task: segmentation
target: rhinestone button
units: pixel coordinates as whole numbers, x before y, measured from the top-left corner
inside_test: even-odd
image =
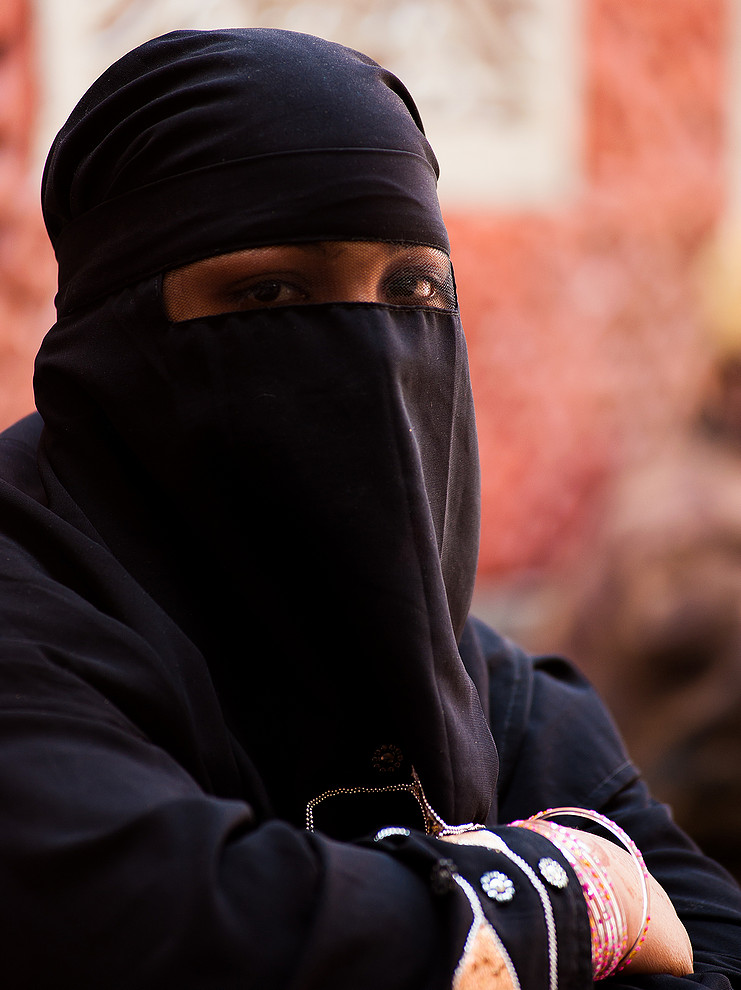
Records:
[[[552,858],[541,858],[538,864],[539,871],[548,884],[557,889],[563,889],[569,884],[568,875],[563,867]]]
[[[515,889],[513,882],[507,875],[498,871],[491,871],[481,876],[480,881],[482,888],[488,897],[501,903],[508,902],[514,897]]]
[[[401,750],[398,746],[391,744],[383,744],[376,749],[372,757],[372,764],[375,770],[384,773],[395,771],[402,765],[403,759],[403,754]]]

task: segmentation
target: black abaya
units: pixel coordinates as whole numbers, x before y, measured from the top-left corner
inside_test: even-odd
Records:
[[[500,824],[556,804],[579,804],[609,813],[630,831],[671,896],[695,943],[698,976],[639,978],[644,988],[697,983],[720,990],[741,975],[741,897],[733,884],[700,855],[647,796],[596,697],[576,673],[559,661],[534,662],[467,617],[475,568],[478,530],[478,463],[464,340],[456,308],[342,302],[169,321],[162,301],[162,272],[217,253],[268,244],[374,240],[449,249],[435,194],[436,165],[413,103],[398,80],[361,55],[308,36],[272,31],[179,32],[148,43],[113,66],[82,100],[52,148],[45,179],[44,211],[60,264],[59,319],[39,351],[35,382],[39,413],[0,437],[0,774],[4,973],[11,987],[275,987],[369,990],[449,987],[475,911],[486,911],[523,990],[591,983],[589,928],[579,882],[554,846],[540,835]],[[486,823],[525,863],[491,850],[443,844],[432,832]],[[478,879],[492,869],[511,876],[516,896],[506,904],[485,896]],[[544,856],[562,863],[569,883],[549,890],[531,876]],[[375,841],[379,826],[397,826],[401,832]],[[556,923],[549,937],[546,902]]]

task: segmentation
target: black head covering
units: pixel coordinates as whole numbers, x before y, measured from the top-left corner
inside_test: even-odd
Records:
[[[435,193],[437,166],[411,99],[397,79],[363,55],[313,37],[275,30],[177,32],[147,43],[112,66],[84,97],[53,145],[44,180],[44,212],[60,263],[59,318],[37,359],[36,400],[45,422],[40,460],[50,505],[107,546],[152,597],[152,623],[166,611],[202,650],[222,700],[229,726],[262,777],[274,812],[301,823],[307,803],[325,792],[358,788],[373,792],[353,810],[342,795],[317,810],[317,824],[342,836],[419,814],[383,805],[376,790],[401,795],[416,771],[435,811],[450,824],[484,820],[492,802],[497,772],[496,752],[479,699],[456,648],[470,602],[478,542],[478,472],[475,429],[464,342],[457,312],[348,302],[262,310],[170,323],[161,302],[161,271],[216,253],[265,244],[346,239],[400,241],[449,248]]]
[[[242,247],[328,239],[408,241],[449,249],[436,195],[437,160],[424,136],[416,107],[400,81],[362,54],[308,35],[268,29],[173,33],[141,46],[114,64],[82,99],[51,148],[43,190],[44,217],[60,266],[59,314],[165,268]]]

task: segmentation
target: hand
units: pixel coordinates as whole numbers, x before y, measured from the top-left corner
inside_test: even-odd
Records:
[[[635,973],[666,973],[677,977],[693,972],[692,946],[688,935],[663,887],[649,873],[649,909],[650,921],[646,938],[640,950],[625,968]],[[643,899],[637,864],[627,851],[608,840],[579,830],[578,837],[599,861],[612,881],[616,896],[627,918],[629,945],[639,936],[642,919]]]
[[[664,973],[677,976],[685,975],[693,971],[692,947],[688,936],[667,894],[658,882],[649,875],[649,912],[651,920],[646,938],[641,949],[626,968],[635,973]],[[579,830],[573,830],[579,839],[600,863],[612,882],[616,897],[627,919],[628,944],[632,945],[641,932],[643,902],[642,891],[637,864],[628,852],[607,839]],[[447,841],[464,844],[486,846],[490,844],[486,829],[442,837]]]

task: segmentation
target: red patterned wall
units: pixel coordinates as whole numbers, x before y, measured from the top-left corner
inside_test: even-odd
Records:
[[[727,10],[723,0],[675,0],[670,4],[631,0],[587,1],[584,167],[584,186],[576,200],[548,213],[448,216],[476,393],[482,457],[484,514],[481,571],[499,577],[519,570],[541,568],[580,548],[599,509],[603,484],[621,462],[648,454],[668,424],[685,415],[694,398],[702,352],[694,265],[722,204]]]
[[[32,409],[31,376],[33,356],[43,333],[54,315],[51,303],[55,282],[53,256],[42,227],[36,184],[30,177],[30,158],[35,108],[37,103],[36,71],[30,6],[27,0],[2,0],[0,7],[0,427]]]

